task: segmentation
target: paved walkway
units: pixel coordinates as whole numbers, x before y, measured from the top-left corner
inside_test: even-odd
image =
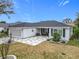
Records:
[[[13,38],[12,40],[14,40],[14,41],[23,43],[28,44],[34,46],[39,44],[47,40],[49,38],[45,36],[37,36],[35,37],[31,37],[24,39]],[[7,42],[9,39],[9,37],[5,37],[7,38],[0,38],[0,44]]]
[[[32,37],[24,39],[14,39],[14,41],[15,41],[27,44],[34,46],[39,44],[47,40],[49,38],[47,37],[42,36],[38,36],[36,37]]]

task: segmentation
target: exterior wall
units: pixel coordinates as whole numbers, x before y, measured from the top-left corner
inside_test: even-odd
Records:
[[[62,27],[53,27],[53,28],[49,28],[49,36],[50,38],[53,38],[53,36],[52,35],[54,32],[55,29],[57,29],[57,33],[60,33],[61,36],[62,38]],[[61,33],[60,33],[61,30]],[[52,30],[52,29],[54,29]],[[53,31],[53,32],[52,31]],[[51,32],[52,32],[52,33]]]
[[[66,35],[65,40],[69,41],[70,35],[70,28],[67,28],[65,34]]]
[[[21,27],[22,28],[18,27],[15,28],[14,26],[13,28],[9,28],[9,35],[11,32],[12,36],[13,37],[20,38],[24,38],[32,36],[35,36],[37,31],[36,30],[35,28],[23,28]]]
[[[37,32],[37,28],[34,28],[30,27],[32,28],[22,27],[12,27],[14,28],[9,28],[10,32],[8,33],[12,33],[13,37],[26,38],[26,37],[35,36],[38,31]],[[52,34],[51,31],[52,28],[53,30],[54,31],[54,29],[57,29],[57,31],[61,30],[61,34],[60,32],[61,36],[61,40],[69,41],[69,39],[73,32],[72,33],[72,28],[68,27],[47,27],[45,28],[49,28],[49,38],[54,37],[50,34]],[[65,28],[65,37],[63,37],[63,28]],[[37,27],[40,28],[42,27]],[[44,28],[43,26],[42,28]],[[54,33],[54,32],[53,32],[53,33]]]
[[[62,28],[62,33],[63,31],[63,29],[65,29],[65,37],[63,37],[63,33],[61,39],[61,40],[65,41],[69,41],[70,35],[70,28],[66,28]]]
[[[49,28],[49,37],[52,38],[52,34],[51,36],[52,32],[51,34],[51,28]]]
[[[30,37],[31,36],[35,36],[37,32],[35,28],[27,28],[23,29],[23,38]]]
[[[12,34],[12,37],[18,38],[22,38],[21,33],[22,35],[22,29],[20,28],[9,28],[9,34]]]
[[[68,27],[64,28],[65,27],[60,27],[56,28],[58,27],[52,27],[54,28],[49,28],[49,38],[53,38],[51,31],[51,29],[53,29],[53,33],[54,33],[54,29],[57,29],[57,32],[60,33],[61,37],[60,41],[61,40],[65,41],[69,41],[69,39],[73,33],[72,28]],[[63,29],[65,29],[65,37],[63,37]],[[61,30],[61,34],[60,32]]]
[[[73,34],[73,27],[71,27],[70,30],[70,36],[74,35]]]

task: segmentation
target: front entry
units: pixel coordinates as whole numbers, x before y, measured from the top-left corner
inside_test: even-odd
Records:
[[[41,35],[46,36],[50,35],[49,34],[49,29],[47,28],[41,28]]]

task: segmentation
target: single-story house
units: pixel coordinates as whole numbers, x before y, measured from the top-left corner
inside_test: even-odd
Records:
[[[37,36],[35,35],[40,36],[48,36],[50,38],[54,37],[53,36],[54,31],[55,32],[59,32],[61,35],[61,40],[67,40],[67,42],[73,33],[73,28],[70,26],[66,24],[56,21],[39,21],[41,22],[33,23],[27,23],[25,22],[16,24],[9,26],[9,33],[11,33],[13,37],[20,38],[25,38],[33,36]]]

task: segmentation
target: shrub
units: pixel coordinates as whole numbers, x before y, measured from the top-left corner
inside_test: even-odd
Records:
[[[7,57],[9,50],[11,42],[12,36],[9,37],[11,38],[7,41],[0,44],[0,50],[2,59],[7,59]]]
[[[66,40],[62,40],[59,42],[64,43],[62,44],[69,42]]]
[[[6,30],[2,30],[0,33],[0,38],[5,37],[9,36],[8,35],[8,29]]]
[[[76,35],[74,33],[70,38],[69,40],[73,40],[76,39]]]
[[[79,28],[76,28],[74,31],[74,35],[76,39],[79,39]]]
[[[74,27],[74,32],[70,39],[70,40],[77,39],[78,41],[79,37],[79,28],[77,26],[75,29]]]
[[[61,38],[59,33],[54,33],[53,36],[53,41],[58,42],[60,39]]]
[[[7,37],[7,34],[3,33],[0,33],[0,38]]]

